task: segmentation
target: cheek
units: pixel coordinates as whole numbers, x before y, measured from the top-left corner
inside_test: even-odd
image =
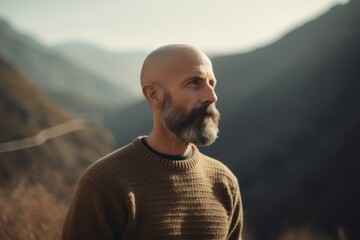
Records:
[[[171,96],[172,96],[173,103],[177,105],[182,107],[186,112],[189,112],[196,108],[200,107],[201,105],[200,96],[199,92],[193,91],[189,91],[191,90],[184,88],[186,89],[176,89],[176,91],[170,91]]]
[[[188,113],[194,109],[195,107],[196,109],[197,102],[191,97],[181,97],[174,99],[173,103],[177,105],[178,106],[182,106],[180,107]]]
[[[193,94],[188,94],[183,100],[185,106],[186,103],[187,109],[188,110],[193,110],[193,109],[201,107],[202,105],[200,97],[200,95],[195,93]]]

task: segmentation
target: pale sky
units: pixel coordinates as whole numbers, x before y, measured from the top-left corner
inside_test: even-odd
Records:
[[[69,41],[78,41],[96,44],[108,49],[118,51],[151,50],[165,44],[174,43],[186,43],[193,44],[207,51],[216,52],[241,52],[250,50],[276,40],[290,30],[318,16],[337,4],[345,4],[349,0],[101,0],[0,0],[0,18],[4,19],[22,32],[29,33],[44,44],[50,46]]]

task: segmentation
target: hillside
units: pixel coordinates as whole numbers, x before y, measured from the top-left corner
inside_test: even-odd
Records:
[[[239,177],[242,185],[249,228],[257,230],[257,239],[269,239],[290,226],[294,228],[310,225],[332,236],[337,235],[336,230],[342,227],[350,239],[359,239],[360,232],[357,227],[359,210],[356,206],[360,199],[355,189],[359,189],[360,180],[357,173],[360,157],[358,150],[360,127],[360,97],[358,93],[360,73],[358,62],[360,55],[360,7],[359,2],[353,1],[347,5],[336,7],[321,17],[293,31],[274,44],[250,53],[218,58],[213,61],[219,82],[219,107],[223,112],[222,120],[221,137],[209,153],[227,161]],[[227,152],[222,151],[226,145]]]
[[[107,113],[104,118],[104,124],[113,134],[117,144],[119,147],[124,145],[128,143],[137,136],[148,135],[152,128],[152,113],[150,108],[148,104],[145,100],[139,100],[139,101],[124,108],[120,110]]]
[[[11,152],[0,153],[1,172],[0,177],[2,183],[7,183],[8,180],[27,175],[30,171],[34,170],[41,175],[43,169],[60,171],[62,175],[66,169],[70,171],[66,174],[67,182],[71,181],[73,183],[81,170],[102,155],[112,150],[114,146],[112,137],[106,130],[94,123],[94,124],[83,130],[66,135],[55,140],[51,140],[38,147]],[[11,141],[33,136],[42,130],[69,121],[75,117],[70,113],[50,102],[48,98],[21,73],[6,62],[0,59],[0,112],[1,116],[0,121],[0,143]],[[31,179],[41,177],[36,174],[32,174],[28,176]]]
[[[219,100],[218,106],[222,114],[219,140],[211,147],[201,149],[206,153],[216,157],[226,163],[239,178],[242,190],[247,230],[253,235],[253,239],[267,240],[278,239],[294,232],[310,229],[311,239],[338,239],[342,236],[355,240],[360,238],[358,214],[360,214],[358,204],[360,200],[357,193],[360,181],[357,172],[359,168],[360,104],[359,86],[360,72],[358,61],[360,54],[360,2],[352,1],[344,6],[337,6],[318,18],[290,32],[277,42],[251,52],[220,57],[213,59],[213,66],[218,79],[217,92]],[[141,102],[131,112],[121,111],[107,118],[107,126],[111,129],[120,145],[131,140],[141,130],[148,134],[151,126],[151,114],[143,111],[147,103]],[[132,126],[132,121],[136,121],[136,127]]]
[[[58,239],[62,222],[77,179],[87,166],[100,157],[113,150],[114,144],[112,136],[103,128],[95,123],[89,124],[80,129],[48,140],[38,146],[12,151],[0,151],[0,206],[2,217],[0,217],[0,239]],[[51,128],[70,121],[75,117],[50,101],[26,76],[4,60],[0,59],[0,149],[4,150],[4,143],[34,136],[44,129]]]
[[[111,52],[94,45],[76,42],[68,42],[70,43],[60,44],[53,49],[85,69],[90,70],[115,85],[118,86],[137,97],[141,97],[142,95],[140,88],[139,79],[142,63],[146,56],[146,52]]]
[[[31,37],[15,31],[8,23],[0,19],[0,56],[7,61],[13,64],[26,73],[32,79],[51,97],[55,95],[54,100],[72,110],[74,106],[68,103],[69,99],[73,99],[72,103],[76,102],[79,109],[74,110],[82,110],[81,107],[93,106],[97,109],[111,105],[115,105],[122,106],[131,101],[133,97],[130,93],[117,86],[110,83],[95,73],[83,68],[72,61],[64,57],[55,51],[42,45],[42,44]],[[65,96],[59,97],[65,93]]]

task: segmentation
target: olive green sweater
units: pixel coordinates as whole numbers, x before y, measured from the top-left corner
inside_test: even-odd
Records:
[[[142,143],[140,138],[136,138],[132,143],[108,155],[91,165],[79,181],[63,227],[62,240],[88,240],[95,239],[99,240],[114,239],[152,239],[161,240],[180,239],[184,240],[191,239],[197,240],[216,239],[241,239],[243,220],[242,204],[237,179],[226,166],[216,160],[201,154],[194,145],[192,156],[184,160],[171,160],[163,158],[151,151]]]

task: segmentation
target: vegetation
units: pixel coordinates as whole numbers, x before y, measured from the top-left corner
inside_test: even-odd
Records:
[[[65,203],[59,201],[40,184],[27,186],[24,184],[20,184],[11,190],[0,190],[0,207],[1,211],[0,222],[0,239],[8,240],[37,239],[60,239],[61,228],[65,215],[67,207]]]
[[[100,126],[94,122],[86,128],[47,141],[38,146],[8,152],[5,146],[0,148],[0,198],[0,239],[59,239],[62,223],[76,183],[81,173],[95,160],[113,150],[114,143],[112,137]],[[72,114],[49,101],[39,89],[21,73],[8,63],[0,59],[0,144],[4,146],[5,142],[13,141],[33,136],[44,129],[56,126],[75,118]]]

